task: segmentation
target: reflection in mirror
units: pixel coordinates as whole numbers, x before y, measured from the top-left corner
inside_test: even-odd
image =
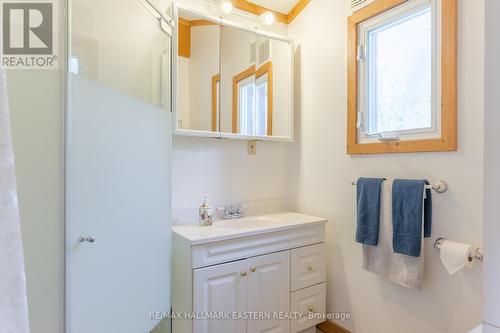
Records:
[[[232,133],[238,133],[238,117],[233,117],[233,112],[238,104],[246,102],[246,106],[253,107],[253,84],[255,76],[255,45],[256,37],[254,33],[228,26],[221,26],[221,79],[220,124],[220,128],[221,132]],[[236,93],[243,92],[245,98],[237,100]]]
[[[179,8],[178,19],[178,107],[177,128],[182,129],[215,132],[219,130],[218,108],[219,84],[220,80],[219,71],[219,42],[220,28],[218,24],[205,18]]]
[[[279,41],[230,26],[221,26],[221,73],[220,132],[252,136],[268,136],[291,137],[291,116],[292,112],[291,93],[291,46],[289,42]]]

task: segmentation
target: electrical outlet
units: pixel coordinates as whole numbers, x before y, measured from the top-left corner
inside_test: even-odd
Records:
[[[248,141],[248,147],[247,145],[248,150],[248,154],[251,155],[255,155],[256,153],[256,141]]]

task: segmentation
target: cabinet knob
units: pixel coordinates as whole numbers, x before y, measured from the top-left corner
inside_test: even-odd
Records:
[[[248,276],[247,275],[247,272],[241,272],[241,276],[244,277]]]
[[[315,310],[314,306],[310,306],[309,305],[308,310],[310,313],[315,311]]]
[[[251,267],[250,270],[252,272],[256,272],[256,267]]]
[[[313,270],[313,266],[312,265],[308,265],[307,268],[309,272],[312,272]]]

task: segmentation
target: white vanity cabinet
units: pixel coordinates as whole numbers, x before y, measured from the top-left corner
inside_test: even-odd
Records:
[[[177,225],[173,227],[173,269],[172,304],[174,315],[181,316],[188,314],[201,316],[201,319],[186,318],[173,320],[173,333],[245,333],[278,332],[289,333],[301,332],[314,326],[324,320],[309,317],[309,313],[323,313],[325,309],[325,259],[324,255],[325,219],[293,213],[281,213],[270,215],[218,222],[210,227],[202,227],[195,225]]]
[[[290,308],[290,285],[289,281],[290,257],[288,251],[284,251],[219,265],[194,270],[193,275],[193,308],[195,313],[227,312],[229,313],[236,312],[240,313],[265,311],[270,312],[287,312]],[[270,331],[279,332],[289,332],[290,326],[289,321],[276,319],[260,320],[231,320],[225,319],[212,321],[206,320],[195,320],[193,324],[194,332],[233,332],[238,333],[250,332],[266,332]]]

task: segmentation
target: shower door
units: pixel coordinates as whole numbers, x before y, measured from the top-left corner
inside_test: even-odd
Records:
[[[134,0],[72,0],[71,4],[69,66],[68,79],[66,213],[67,333],[131,333],[168,332],[170,325],[162,316],[170,311],[170,131],[170,51],[171,43],[167,24],[153,15],[155,11],[145,3]]]

